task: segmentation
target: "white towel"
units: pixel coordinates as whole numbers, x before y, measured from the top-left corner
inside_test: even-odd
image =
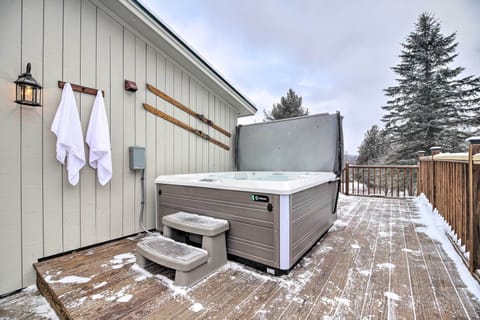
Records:
[[[100,184],[104,185],[112,178],[112,168],[111,149],[109,127],[102,93],[99,89],[97,93],[93,108],[91,114],[86,135],[86,141],[90,148],[89,159],[89,163],[91,167],[97,169],[97,177]]]
[[[80,120],[74,95],[70,84],[66,83],[62,92],[62,97],[56,113],[50,130],[57,136],[56,151],[56,158],[60,163],[65,164],[65,158],[67,158],[67,162],[66,166],[68,174],[68,180],[72,185],[76,185],[79,180],[79,172],[85,164],[85,160],[84,143]]]

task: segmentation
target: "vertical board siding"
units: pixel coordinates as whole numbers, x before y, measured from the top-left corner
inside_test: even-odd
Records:
[[[215,151],[211,143],[208,143],[207,147],[209,156],[208,159],[209,160],[208,165],[208,171],[215,171]],[[213,94],[209,93],[208,94],[208,118],[213,121],[215,113],[215,98]],[[213,130],[209,125],[207,129],[207,131],[209,136],[212,136],[212,138]]]
[[[8,12],[0,20],[0,37],[9,44],[0,46],[0,55],[3,61],[0,67],[0,147],[2,151],[0,155],[0,201],[1,205],[0,222],[0,251],[2,255],[2,262],[0,266],[0,294],[12,291],[22,286],[21,209],[21,185],[20,181],[21,171],[20,143],[21,133],[21,114],[19,105],[11,102],[15,100],[15,86],[13,82],[26,66],[22,65],[21,48],[21,42],[22,2],[17,0],[0,1],[0,12]]]
[[[198,113],[204,115],[233,134],[237,116],[230,106],[174,61],[174,57],[169,57],[104,9],[87,0],[6,0],[0,2],[0,34],[9,44],[0,48],[0,53],[5,62],[0,65],[0,147],[8,152],[0,152],[0,201],[2,208],[0,219],[0,248],[3,259],[0,265],[0,295],[34,283],[32,263],[41,258],[129,235],[142,230],[138,224],[141,208],[141,171],[130,170],[128,146],[146,147],[145,196],[145,220],[147,228],[155,227],[155,203],[154,180],[157,175],[230,170],[233,166],[233,140],[147,91],[145,83],[150,83]],[[50,130],[62,93],[56,84],[59,80],[105,90],[104,101],[110,128],[113,172],[112,180],[104,187],[98,183],[97,172],[88,165],[89,147],[85,144],[86,164],[80,173],[80,182],[75,187],[69,184],[65,167],[56,160],[56,137]],[[43,84],[43,108],[24,108],[13,103],[15,92],[14,80],[24,71],[27,62],[32,62],[32,75]],[[229,152],[145,111],[143,107],[144,101],[232,147]],[[74,92],[85,138],[95,96]],[[124,91],[124,79],[135,81],[139,90],[135,93]]]
[[[111,18],[106,15],[104,11],[97,9],[97,55],[96,59],[97,69],[96,68],[97,88],[105,89],[105,95],[104,100],[107,119],[111,120],[111,100],[112,96],[111,81],[111,71],[113,66],[111,65],[112,45],[111,27],[112,23]],[[104,186],[100,185],[96,177],[96,241],[101,242],[111,239],[111,204],[110,199],[111,187],[111,183],[108,183]],[[114,66],[116,69],[118,66]]]
[[[22,212],[22,258],[23,282],[31,282],[35,281],[35,275],[31,267],[32,263],[36,261],[37,257],[43,255],[43,199],[42,141],[42,126],[43,108],[21,108],[22,123],[21,132],[21,162],[22,172],[21,176]],[[22,29],[25,34],[30,34],[32,37],[22,37],[22,67],[29,62],[33,65],[32,71],[36,73],[39,80],[43,82],[43,51],[37,49],[43,47],[43,2],[34,0],[23,0],[23,6]]]
[[[57,87],[57,81],[62,78],[62,64],[61,64],[63,53],[63,0],[46,0],[44,10],[44,40],[43,47],[44,53],[43,106],[43,170],[44,174],[43,179],[43,202],[44,206],[43,210],[44,224],[43,223],[44,236],[43,243],[45,256],[53,255],[63,251],[63,235],[61,231],[63,227],[63,168],[56,159],[56,139],[50,128],[54,118],[59,101],[59,95],[61,92]]]
[[[146,59],[146,43],[137,38],[135,40],[136,49],[135,56],[135,80],[139,89],[136,93],[135,114],[135,145],[141,147],[145,147],[145,126],[146,112],[142,105],[145,101]],[[135,194],[134,198],[136,204],[141,203],[141,174],[138,169],[135,173]],[[135,230],[137,232],[141,230],[139,223],[138,223],[141,211],[141,206],[135,204]]]
[[[185,130],[177,126],[174,126],[173,131],[174,153],[174,174],[181,174],[183,170],[183,164],[181,159],[183,150],[181,143],[183,139],[183,131]],[[173,71],[173,98],[179,101],[181,100],[182,78],[181,71],[178,67],[174,66]],[[181,112],[184,112],[172,105],[172,116],[180,121],[184,121]]]
[[[201,144],[202,148],[202,168],[201,172],[208,172],[209,170],[209,142],[203,139]],[[201,96],[201,103],[200,103],[202,110],[202,114],[204,115],[208,115],[209,113],[209,106],[208,93],[206,89],[202,87],[200,88]],[[208,125],[204,124],[202,124],[203,132],[208,132]]]
[[[175,169],[174,164],[174,125],[169,122],[165,122],[165,174],[174,174]],[[170,96],[173,96],[173,87],[174,67],[170,60],[166,60],[165,90],[165,93]],[[170,115],[173,115],[173,106],[169,103],[165,103],[165,112]]]
[[[155,173],[156,167],[156,154],[155,150],[156,142],[156,116],[150,113],[147,113],[146,118],[146,154],[145,185],[145,213],[154,212],[154,201],[155,197],[154,188]],[[153,48],[147,46],[146,59],[146,71],[147,69],[146,78],[147,83],[157,86],[156,80],[157,78],[156,70],[157,72],[157,64],[156,53]],[[145,226],[149,229],[154,227],[154,215],[148,214],[144,215]],[[151,105],[156,106],[156,98],[154,94],[147,90],[146,93],[146,102]]]
[[[81,2],[74,0],[64,0],[63,35],[63,80],[67,82],[80,83],[80,68],[81,62],[80,53],[81,49],[80,42],[80,26]],[[68,176],[64,166],[63,169],[63,251],[72,250],[80,246],[80,190],[79,186],[72,186],[68,181]],[[80,93],[74,93],[78,108],[81,108],[81,97]],[[81,109],[79,113],[81,116]]]
[[[80,236],[81,246],[86,246],[96,243],[96,172],[88,165],[88,158],[89,148],[85,142],[85,150],[87,163],[80,173],[80,199],[81,205],[80,209],[81,213],[80,218]],[[91,4],[88,0],[83,0],[81,4],[81,69],[80,74],[81,84],[89,87],[96,88],[96,42],[96,38],[90,35],[97,33],[96,24],[96,7]],[[81,95],[80,105],[82,129],[86,136],[90,115],[92,110],[95,97],[91,95]],[[59,89],[56,89],[58,95]],[[57,140],[53,139],[54,143]]]
[[[135,209],[137,203],[135,200],[135,188],[136,180],[135,171],[130,170],[128,147],[136,145],[135,140],[135,104],[136,94],[132,92],[123,91],[123,138],[124,142],[123,157],[123,188],[122,192],[123,210],[123,234],[133,234],[136,230]],[[136,40],[134,35],[129,31],[124,29],[123,35],[124,39],[123,43],[124,59],[123,63],[124,69],[124,79],[134,81],[136,68],[135,61],[135,56]]]
[[[156,171],[155,176],[165,174],[166,170],[166,161],[165,128],[166,122],[159,117],[155,117],[156,123]],[[157,88],[165,92],[166,72],[166,62],[165,58],[161,55],[157,53]],[[163,112],[166,112],[165,107],[166,101],[158,97],[156,97],[156,104],[157,108]]]
[[[111,189],[110,195],[110,239],[120,238],[123,234],[123,202],[119,200],[119,195],[122,195],[123,185],[123,153],[129,148],[124,146],[124,138],[123,134],[124,120],[123,91],[124,93],[123,62],[123,27],[114,20],[109,20],[110,37],[111,41],[110,54],[110,95],[110,129],[112,160],[112,168],[115,173],[112,177],[110,184]]]
[[[190,173],[197,172],[196,168],[197,158],[197,150],[196,146],[199,140],[196,136],[189,134],[188,136],[189,140],[189,144],[188,151],[189,151],[188,158],[189,163],[188,166],[188,172]],[[196,103],[196,87],[192,80],[188,77],[185,78],[189,81],[188,87],[189,85],[189,95],[188,100],[186,105],[195,112],[199,113]],[[200,121],[192,116],[188,116],[189,124],[191,127],[196,128],[200,130],[199,125]]]

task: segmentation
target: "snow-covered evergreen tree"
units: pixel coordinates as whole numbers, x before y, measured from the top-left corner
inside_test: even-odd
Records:
[[[264,109],[265,120],[276,120],[280,119],[296,117],[310,114],[308,108],[302,108],[302,97],[297,95],[292,89],[289,89],[286,97],[281,97],[280,103],[274,103],[271,111],[267,112]]]
[[[385,130],[392,138],[392,143],[395,147],[390,160],[399,163],[410,163],[416,161],[416,152],[420,150],[427,150],[434,145],[438,145],[451,152],[463,149],[462,144],[465,137],[473,133],[478,126],[480,117],[477,115],[480,108],[480,78],[472,76],[459,77],[465,68],[459,67],[451,68],[449,66],[457,56],[456,50],[458,44],[455,40],[456,33],[445,36],[441,34],[440,23],[431,13],[421,13],[415,26],[415,30],[408,35],[399,56],[401,61],[398,65],[392,68],[398,76],[397,80],[398,85],[385,89],[385,93],[389,98],[386,105],[382,107],[386,112],[382,119],[385,124]]]
[[[384,163],[386,155],[388,148],[385,135],[381,129],[377,125],[373,125],[365,134],[362,142],[358,149],[358,157],[356,163],[366,165]]]

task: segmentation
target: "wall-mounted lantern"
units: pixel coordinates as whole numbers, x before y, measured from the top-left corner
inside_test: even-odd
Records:
[[[31,64],[27,62],[26,72],[21,74],[15,82],[16,86],[16,98],[15,102],[19,104],[38,107],[42,105],[42,86],[32,76],[30,72],[31,70]]]

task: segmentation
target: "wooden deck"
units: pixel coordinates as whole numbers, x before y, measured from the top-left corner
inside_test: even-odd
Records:
[[[341,197],[339,207],[339,219],[333,228],[287,276],[273,277],[231,261],[219,271],[190,289],[175,288],[172,283],[173,272],[157,267],[149,270],[150,275],[134,267],[135,239],[126,239],[36,264],[39,277],[38,286],[65,316],[77,319],[340,319],[480,319],[480,304],[469,293],[460,279],[453,262],[446,255],[441,246],[416,229],[419,225],[413,219],[419,214],[412,200],[350,197]]]

